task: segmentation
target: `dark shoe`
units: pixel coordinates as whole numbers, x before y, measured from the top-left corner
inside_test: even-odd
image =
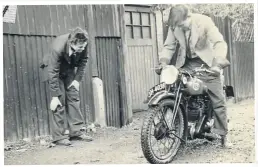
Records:
[[[204,136],[208,141],[214,141],[215,140],[220,139],[220,136],[214,133],[205,133]]]
[[[87,134],[81,134],[83,135],[71,137],[71,139],[78,140],[83,140],[88,142],[93,141],[92,137],[85,135]]]
[[[67,139],[61,139],[63,140],[59,140],[55,142],[56,145],[60,145],[69,146],[71,145],[71,142]]]
[[[232,148],[233,145],[229,139],[228,136],[221,136],[221,146],[224,148],[230,148],[228,149]]]

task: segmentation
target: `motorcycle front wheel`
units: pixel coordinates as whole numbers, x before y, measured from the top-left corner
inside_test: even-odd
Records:
[[[143,153],[148,162],[154,164],[166,164],[172,162],[180,147],[182,141],[178,137],[182,138],[184,133],[184,119],[182,111],[179,106],[174,122],[172,122],[174,102],[171,100],[167,99],[160,102],[160,107],[150,107],[147,112],[148,112],[144,120],[141,132],[141,145]],[[155,149],[155,145],[158,145],[158,149]]]

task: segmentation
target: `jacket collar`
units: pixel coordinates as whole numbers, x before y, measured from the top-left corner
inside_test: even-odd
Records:
[[[191,29],[190,27],[191,35],[191,44],[194,48],[198,40],[199,34],[198,25],[197,25],[195,17],[194,18],[193,14],[190,14],[191,20]],[[181,29],[177,27],[175,27],[174,32],[174,34],[177,39],[181,45],[181,46],[185,48],[186,46],[185,35],[182,29]]]
[[[69,45],[67,41],[65,48],[64,55],[64,56],[68,63],[70,64],[71,62],[71,57],[69,55]]]

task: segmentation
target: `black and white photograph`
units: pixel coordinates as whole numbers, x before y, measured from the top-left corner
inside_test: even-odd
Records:
[[[256,13],[257,1],[221,2],[216,3],[207,1],[194,2],[174,1],[164,3],[160,1],[126,2],[117,0],[117,3],[98,3],[83,1],[79,5],[65,2],[37,4],[8,3],[2,4],[3,18],[3,49],[2,53],[3,103],[3,135],[4,165],[64,165],[117,164],[194,164],[231,163],[252,164],[257,163],[255,143],[255,61]]]

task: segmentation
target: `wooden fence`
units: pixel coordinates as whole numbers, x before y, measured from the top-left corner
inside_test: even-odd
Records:
[[[254,98],[254,39],[254,25],[249,23],[243,23],[236,21],[238,20],[233,20],[227,17],[225,18],[210,16],[214,21],[216,25],[219,29],[228,45],[228,51],[227,58],[231,63],[230,67],[229,67],[224,70],[225,80],[225,84],[233,86],[235,94],[234,101],[238,102],[242,100],[250,98]]]

